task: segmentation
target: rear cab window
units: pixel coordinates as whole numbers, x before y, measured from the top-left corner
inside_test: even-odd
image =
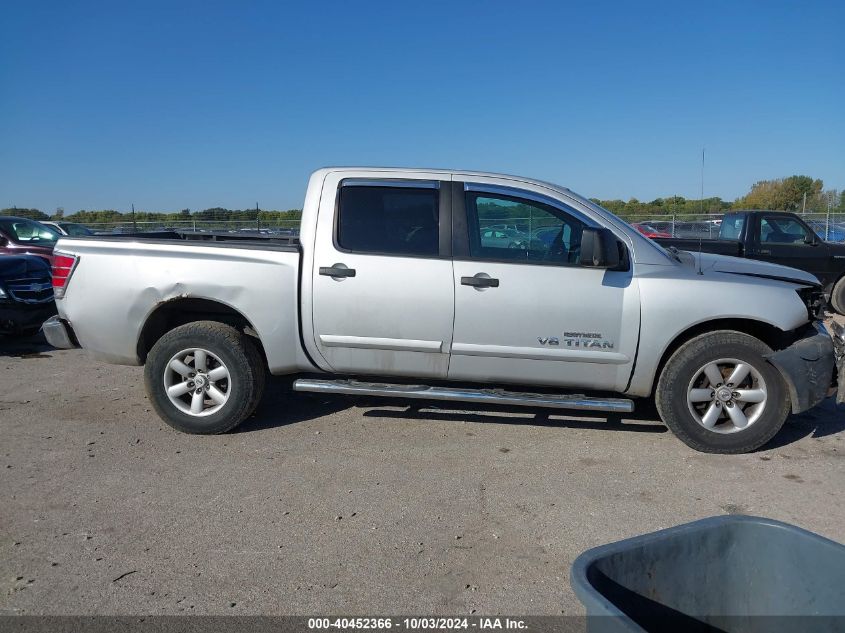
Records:
[[[719,239],[724,240],[739,240],[742,233],[746,216],[743,214],[729,213],[724,215],[720,228]]]

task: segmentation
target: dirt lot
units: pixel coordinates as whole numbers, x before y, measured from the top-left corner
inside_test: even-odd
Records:
[[[494,409],[409,408],[384,402],[290,394],[285,380],[273,380],[256,416],[232,435],[198,438],[174,432],[156,417],[144,395],[141,369],[100,364],[80,351],[54,351],[42,342],[0,344],[0,428],[2,432],[0,499],[0,613],[11,614],[471,614],[581,614],[583,610],[569,587],[568,570],[576,555],[593,546],[714,514],[749,513],[787,521],[845,542],[845,440],[845,409],[828,400],[816,410],[792,419],[766,450],[743,456],[707,456],[688,449],[654,421],[534,415]]]

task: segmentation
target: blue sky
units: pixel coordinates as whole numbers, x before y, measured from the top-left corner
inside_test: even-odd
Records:
[[[319,166],[344,164],[454,167],[515,173],[552,180],[591,197],[647,200],[670,194],[699,197],[701,146],[707,146],[705,193],[733,200],[758,180],[801,173],[825,180],[825,187],[845,188],[845,4],[841,2],[399,2],[50,2],[5,0],[0,21],[0,207],[115,209],[169,210],[226,207],[299,208],[309,172]]]

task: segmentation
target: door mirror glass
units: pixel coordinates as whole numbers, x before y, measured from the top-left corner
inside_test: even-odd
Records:
[[[582,234],[580,256],[580,265],[586,267],[610,269],[618,268],[622,261],[622,254],[624,247],[610,230],[603,228],[584,227]]]

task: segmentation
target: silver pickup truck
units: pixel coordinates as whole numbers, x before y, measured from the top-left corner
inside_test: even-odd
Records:
[[[82,346],[108,362],[144,366],[146,390],[156,411],[172,427],[190,433],[228,432],[250,415],[261,398],[266,373],[294,376],[294,390],[608,412],[631,413],[637,401],[653,398],[662,421],[685,443],[700,451],[732,453],[754,450],[775,436],[789,414],[813,408],[834,389],[837,358],[842,381],[842,333],[835,342],[817,319],[823,302],[817,280],[809,273],[761,262],[663,249],[608,211],[560,186],[522,177],[444,170],[327,167],[312,174],[304,201],[300,239],[246,238],[228,234],[174,234],[174,239],[61,237],[55,252],[54,281],[59,316],[45,323],[46,338],[57,347]]]

